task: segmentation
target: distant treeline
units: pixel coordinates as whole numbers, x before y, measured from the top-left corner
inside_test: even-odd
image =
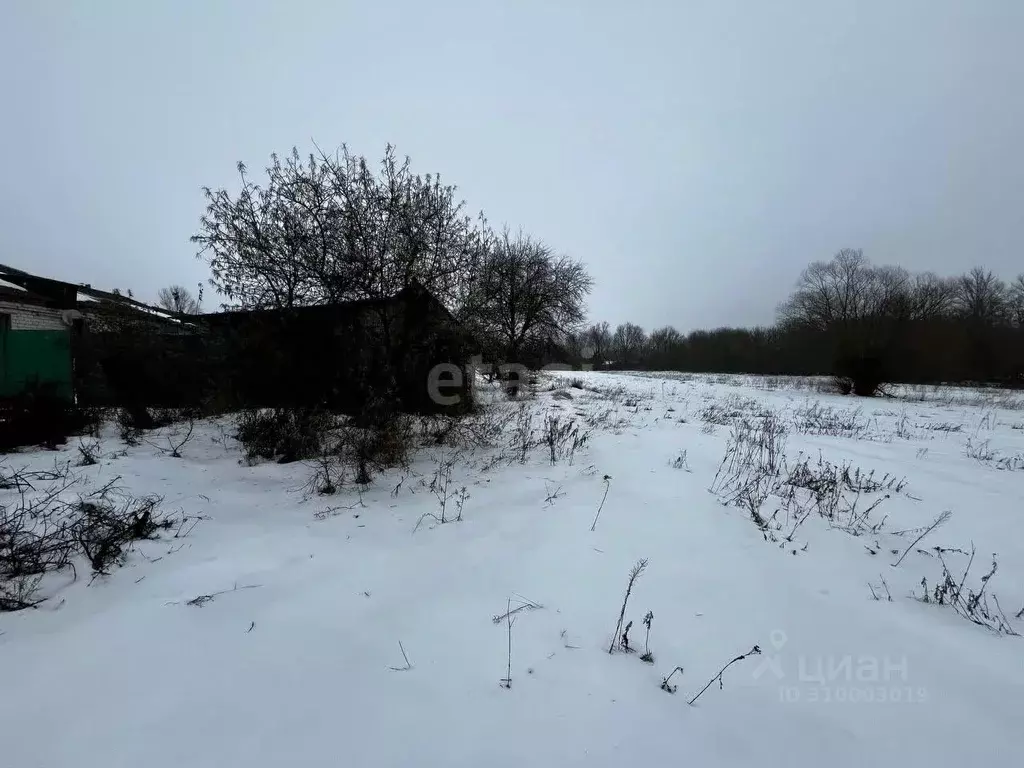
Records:
[[[814,262],[803,271],[791,296],[779,306],[776,324],[770,327],[726,328],[682,334],[669,325],[649,332],[629,322],[612,329],[608,323],[598,323],[566,336],[559,354],[567,362],[592,362],[603,368],[793,375],[833,375],[851,391],[872,395],[883,382],[981,382],[1024,387],[1024,273],[1007,282],[980,266],[961,276],[943,278],[933,273],[913,274],[902,268],[872,265],[859,250],[842,250],[830,261]]]

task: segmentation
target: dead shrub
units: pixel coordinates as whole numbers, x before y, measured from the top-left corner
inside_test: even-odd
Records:
[[[521,463],[526,463],[530,452],[536,444],[535,433],[533,426],[533,412],[523,403],[517,411],[509,443],[509,447],[513,453],[514,459]]]
[[[80,439],[77,449],[80,455],[79,466],[92,466],[99,463],[100,443],[96,440],[84,441]]]
[[[36,598],[42,578],[41,574],[23,575],[7,578],[0,577],[0,612],[11,612],[35,607],[41,600]]]
[[[834,393],[846,396],[852,394],[854,390],[854,383],[853,379],[847,376],[836,375],[832,377],[830,381],[831,386],[830,389]]]
[[[823,405],[817,401],[812,401],[794,411],[793,425],[797,431],[804,434],[857,439],[865,436],[870,426],[869,420],[863,417],[861,408],[845,410]]]
[[[75,552],[74,518],[62,496],[80,481],[71,471],[66,463],[45,477],[38,473],[15,474],[13,486],[18,488],[19,494],[12,503],[0,504],[0,580],[40,575],[48,571],[61,570],[69,565]]]
[[[315,458],[310,464],[311,474],[303,488],[306,498],[316,495],[333,495],[344,486],[345,478],[345,470],[344,466],[337,456],[329,454]]]
[[[725,454],[709,490],[717,495],[725,505],[743,508],[767,540],[784,547],[793,540],[796,532],[811,515],[817,515],[833,526],[853,535],[879,531],[884,521],[872,524],[871,515],[891,494],[905,491],[906,479],[886,473],[880,476],[854,468],[849,464],[832,464],[819,457],[817,464],[802,455],[791,467],[785,460],[786,429],[774,416],[759,423],[744,421],[733,426]],[[771,497],[777,500],[775,511],[768,517],[761,510]],[[877,498],[864,498],[878,493]]]
[[[251,463],[261,459],[286,463],[311,459],[323,454],[329,435],[336,422],[332,415],[319,409],[309,408],[277,408],[268,410],[250,409],[238,414],[236,438],[243,447],[247,461]]]
[[[917,598],[923,602],[951,606],[962,618],[999,634],[1016,635],[1020,634],[1011,626],[995,595],[986,594],[992,579],[998,569],[997,557],[993,553],[990,569],[980,580],[979,586],[975,587],[969,584],[968,580],[975,555],[973,544],[968,561],[961,576],[955,577],[946,563],[944,555],[952,550],[937,548],[939,561],[942,569],[942,578],[930,588],[925,577],[921,579],[922,594]]]
[[[410,450],[417,444],[417,432],[412,418],[407,415],[382,409],[374,413],[371,418],[351,419],[336,430],[336,439],[330,450],[343,464],[354,468],[353,479],[356,484],[363,485],[370,483],[376,473],[396,467],[407,467]]]
[[[966,441],[964,448],[964,454],[968,457],[973,459],[981,463],[994,462],[998,457],[998,452],[991,448],[989,440],[975,442],[969,437]]]
[[[575,420],[571,418],[565,419],[558,413],[550,413],[545,416],[542,434],[542,442],[547,447],[550,464],[554,466],[560,459],[567,459],[570,467],[573,463],[576,451],[584,447],[588,442],[590,435],[590,430],[582,430]]]
[[[117,418],[117,423],[120,437],[124,443],[130,446],[136,446],[140,444],[143,428],[140,424],[140,411],[123,408],[118,411]],[[148,422],[148,415],[143,408],[141,412],[146,414],[142,421]]]
[[[95,575],[108,574],[113,567],[122,563],[134,541],[157,538],[159,532],[172,526],[173,521],[159,512],[160,498],[155,496],[134,497],[119,490],[114,480],[94,492],[71,501],[66,496],[81,480],[65,465],[61,471],[46,475],[47,486],[41,486],[42,472],[21,484],[22,489],[14,503],[0,505],[0,610],[18,610],[36,605],[40,601],[35,595],[44,574],[69,568],[75,571],[75,562],[80,556],[86,559]],[[175,537],[189,534],[190,529],[176,532]]]
[[[359,431],[353,444],[356,469],[356,482],[362,484],[370,483],[373,473],[396,467],[405,467],[408,463],[408,455],[414,436],[410,421],[406,416],[397,414],[370,427]]]
[[[106,575],[113,566],[121,564],[127,548],[132,542],[154,538],[159,530],[167,529],[173,525],[173,520],[157,516],[157,505],[163,500],[155,495],[141,498],[126,497],[116,500],[104,494],[98,497],[80,501],[77,506],[77,517],[75,535],[82,552],[89,562],[94,574]]]
[[[419,417],[418,429],[421,437],[426,443],[437,446],[447,446],[457,450],[469,450],[497,445],[502,439],[508,427],[516,417],[516,410],[502,403],[496,403],[478,407],[471,412],[464,414],[433,414]]]
[[[187,429],[176,429],[165,435],[166,446],[156,443],[151,442],[149,443],[162,452],[176,458],[182,458],[181,450],[190,442],[194,434],[195,423],[192,417],[188,415]]]
[[[743,414],[739,411],[735,409],[731,409],[717,403],[711,403],[701,410],[699,417],[705,424],[716,425],[730,425],[736,420],[742,418]]]

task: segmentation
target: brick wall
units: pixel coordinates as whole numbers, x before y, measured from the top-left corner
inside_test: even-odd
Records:
[[[9,314],[11,318],[11,331],[30,330],[66,330],[67,326],[63,323],[60,310],[28,305],[22,305],[9,302],[0,302],[0,314]]]

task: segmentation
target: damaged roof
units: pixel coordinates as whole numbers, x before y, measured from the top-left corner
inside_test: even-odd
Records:
[[[0,300],[49,307],[56,309],[75,309],[86,312],[114,308],[124,309],[145,314],[157,320],[178,324],[182,322],[177,313],[149,305],[127,296],[95,289],[88,284],[75,284],[36,275],[0,263]]]

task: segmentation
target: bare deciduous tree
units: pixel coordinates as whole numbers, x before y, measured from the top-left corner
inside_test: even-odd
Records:
[[[567,357],[575,364],[583,359],[586,345],[584,338],[584,332],[577,330],[571,330],[563,335],[562,342],[563,349]]]
[[[317,258],[318,281],[328,287],[332,298],[358,299],[387,297],[416,281],[449,306],[464,298],[468,281],[485,252],[484,223],[481,215],[478,226],[465,213],[464,203],[456,198],[456,186],[442,184],[440,175],[412,173],[409,157],[399,160],[393,147],[388,146],[375,174],[364,158],[352,155],[344,145],[333,157],[321,152],[319,161],[330,177],[329,190],[340,213],[334,222],[336,238],[335,252]]]
[[[296,149],[284,160],[272,154],[264,187],[252,182],[244,165],[239,164],[240,189],[235,195],[224,189],[204,189],[208,205],[198,233],[192,238],[212,270],[211,284],[230,301],[242,307],[287,307],[394,295],[415,281],[449,304],[460,298],[481,252],[481,230],[464,214],[464,204],[455,198],[455,187],[442,184],[439,176],[413,174],[408,158],[400,162],[393,147],[388,146],[376,172],[362,156],[352,155],[344,145],[334,156],[321,151],[303,160]]]
[[[912,315],[914,320],[932,320],[947,316],[950,312],[954,302],[956,291],[956,286],[954,281],[947,278],[942,278],[932,272],[925,272],[914,277],[911,289],[912,301]]]
[[[612,338],[612,352],[616,366],[626,368],[638,365],[643,357],[647,343],[647,335],[643,328],[632,323],[627,322],[618,326],[615,331]]]
[[[612,333],[608,321],[590,325],[583,333],[583,340],[585,348],[591,353],[591,357],[597,365],[604,365],[609,359],[612,343]]]
[[[210,284],[230,302],[244,308],[284,308],[315,302],[318,298],[309,280],[309,273],[303,249],[316,239],[308,233],[308,227],[322,212],[311,213],[301,207],[289,205],[284,199],[284,190],[289,187],[313,188],[325,193],[325,182],[322,172],[312,159],[307,169],[294,154],[283,166],[276,154],[267,170],[268,181],[265,189],[252,181],[244,164],[237,163],[241,189],[234,195],[225,189],[203,188],[207,203],[206,214],[201,218],[200,231],[191,238],[200,248],[198,256],[206,260],[212,272]]]
[[[669,365],[674,352],[685,341],[681,333],[671,326],[665,326],[651,332],[648,342],[647,354],[653,368],[663,368]]]
[[[903,331],[918,310],[915,282],[904,268],[872,265],[859,249],[842,249],[828,262],[814,262],[802,272],[793,295],[778,308],[782,328],[808,331],[826,336],[831,347],[833,373],[844,382],[843,387],[863,396],[873,394],[888,377],[888,369]]]
[[[172,312],[180,314],[198,314],[200,306],[200,300],[185,287],[175,284],[160,290],[158,294],[158,302],[159,306]]]
[[[991,272],[981,267],[976,267],[958,279],[955,300],[955,308],[960,316],[981,325],[994,325],[1006,319],[1009,301],[1009,296],[1006,284]]]
[[[521,362],[523,355],[530,347],[562,340],[566,334],[576,329],[584,319],[585,301],[593,282],[580,262],[555,253],[545,244],[522,233],[512,235],[507,229],[492,240],[475,275],[471,281],[461,311],[464,320],[484,338],[492,339],[505,362]]]
[[[802,273],[793,294],[779,308],[780,318],[783,322],[812,328],[818,330],[826,330],[838,324],[843,325],[865,318],[873,309],[879,298],[872,291],[876,278],[872,267],[860,249],[843,249],[837,253],[831,261],[820,261],[812,263]]]

